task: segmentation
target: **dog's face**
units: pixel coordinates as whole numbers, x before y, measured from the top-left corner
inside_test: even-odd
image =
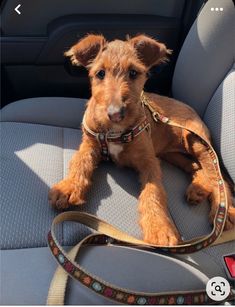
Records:
[[[97,35],[88,35],[71,48],[65,55],[70,57],[73,65],[81,65],[85,67],[89,70],[89,74],[92,86],[92,96],[95,102],[95,111],[98,116],[104,120],[114,123],[119,123],[123,122],[134,115],[139,110],[137,106],[140,99],[141,92],[147,79],[147,74],[149,69],[166,58],[168,51],[165,45],[158,42],[144,35],[140,35],[126,41],[116,40],[108,43],[103,36]]]

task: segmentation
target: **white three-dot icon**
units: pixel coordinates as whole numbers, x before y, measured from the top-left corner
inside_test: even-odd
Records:
[[[207,294],[212,300],[217,301],[222,301],[228,297],[230,293],[230,285],[228,281],[225,278],[218,276],[211,279],[207,282],[206,289]]]
[[[211,7],[211,11],[217,11],[218,12],[219,11],[223,11],[223,8],[221,6],[220,8],[216,7],[217,8]]]

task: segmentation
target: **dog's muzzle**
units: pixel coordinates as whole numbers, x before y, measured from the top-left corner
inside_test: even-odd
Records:
[[[116,123],[119,122],[124,119],[126,111],[125,107],[121,107],[120,109],[115,108],[117,107],[110,106],[108,109],[108,116],[111,121]]]

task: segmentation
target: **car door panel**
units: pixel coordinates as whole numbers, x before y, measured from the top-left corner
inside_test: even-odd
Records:
[[[2,3],[2,33],[1,37],[2,49],[2,66],[7,82],[5,88],[7,92],[2,103],[4,105],[14,100],[38,96],[48,96],[89,97],[90,93],[89,81],[85,69],[73,67],[66,60],[63,55],[68,48],[87,33],[101,33],[109,40],[117,38],[124,39],[128,35],[133,36],[140,33],[144,33],[153,37],[164,43],[174,51],[170,64],[152,69],[152,76],[146,85],[146,89],[163,93],[168,93],[179,43],[181,24],[181,19],[185,4],[185,0],[134,0],[126,1],[102,0],[98,1],[94,0],[85,1],[81,0],[53,0],[47,1],[43,0],[31,1],[23,0],[19,9],[21,14],[17,14],[13,9],[20,3],[16,0],[9,0]]]

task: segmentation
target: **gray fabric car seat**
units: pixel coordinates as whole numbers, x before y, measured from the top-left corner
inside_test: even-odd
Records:
[[[3,108],[1,114],[1,204],[0,236],[1,244],[0,304],[45,304],[48,287],[56,266],[46,247],[46,235],[53,218],[58,213],[48,206],[47,195],[50,186],[63,178],[67,171],[68,162],[81,141],[80,125],[85,101],[80,99],[61,98],[36,98],[18,101]],[[232,0],[215,0],[207,2],[187,37],[178,58],[173,81],[173,96],[194,107],[206,122],[212,132],[213,139],[218,152],[230,175],[234,179],[235,162],[232,155],[235,149],[234,128],[235,121],[234,39],[234,25],[235,15]],[[183,259],[183,263],[174,258],[165,263],[166,256],[150,255],[146,252],[132,252],[124,248],[106,247],[94,248],[89,254],[85,250],[81,260],[86,267],[100,276],[121,286],[128,286],[133,289],[155,291],[198,289],[204,287],[208,278],[218,275],[226,277],[222,264],[222,254],[235,252],[235,244],[231,243],[209,248],[194,254],[176,257]],[[139,187],[137,174],[130,170],[119,170],[111,163],[102,163],[94,175],[94,183],[85,206],[77,209],[93,213],[135,236],[140,237],[141,233],[138,225],[137,202]],[[174,220],[185,239],[206,234],[210,231],[207,218],[209,210],[207,203],[191,208],[184,200],[183,196],[190,179],[179,170],[163,162],[164,183],[167,191],[170,211]],[[101,298],[71,281],[67,304],[110,304],[110,302]],[[63,245],[72,245],[89,232],[87,228],[71,223],[59,228],[58,233]],[[222,12],[210,12],[211,5],[225,8]],[[203,273],[198,273],[197,268],[201,269]]]
[[[174,98],[178,99],[190,105],[198,112],[205,122],[210,130],[213,138],[214,145],[228,171],[235,183],[235,134],[233,133],[235,125],[235,80],[235,10],[233,0],[214,0],[208,1],[198,17],[197,21],[193,25],[180,53],[175,70],[172,89]],[[223,11],[211,11],[212,6],[214,8],[223,8]]]

